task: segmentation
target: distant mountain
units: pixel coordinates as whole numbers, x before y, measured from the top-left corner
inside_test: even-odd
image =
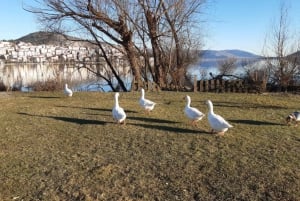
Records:
[[[262,56],[260,56],[246,51],[240,50],[204,50],[200,52],[200,56],[201,56],[206,59],[225,59],[234,57],[235,58],[258,58]]]
[[[82,41],[82,39],[70,36],[57,33],[40,31],[38,32],[31,33],[13,41],[16,42],[23,42],[30,43],[33,45],[40,45],[44,44],[46,45],[67,46],[73,45],[80,46],[92,46],[90,43]],[[229,58],[236,58],[239,62],[245,60],[250,60],[257,59],[261,58],[261,56],[242,50],[233,49],[231,50],[204,50],[200,51],[199,56],[199,61],[198,66],[205,67],[216,67],[221,60],[225,60]]]
[[[31,33],[15,40],[13,41],[16,42],[21,42],[30,43],[33,45],[41,45],[43,44],[48,45],[67,46],[74,44],[73,45],[77,43],[78,44],[80,43],[81,45],[88,46],[90,45],[90,43],[81,41],[82,39],[66,35],[52,32],[47,32],[39,31],[41,32],[37,32]]]
[[[296,51],[298,52],[295,52],[287,56],[288,57],[289,57],[292,58],[290,57],[294,58],[295,57],[300,58],[300,51]]]
[[[235,50],[237,49],[233,50],[205,50],[201,51],[199,55],[200,59],[199,64],[201,67],[214,67],[218,66],[218,62],[231,58],[233,58],[237,59],[237,62],[241,62],[247,60],[247,61],[252,60],[257,60],[263,57],[246,51],[240,50]]]

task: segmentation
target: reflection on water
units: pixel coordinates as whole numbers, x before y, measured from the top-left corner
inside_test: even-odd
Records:
[[[78,81],[90,79],[93,75],[85,69],[79,69],[74,68],[67,64],[52,64],[30,63],[15,63],[11,64],[5,64],[0,70],[0,79],[2,80],[3,84],[9,87],[24,86],[30,86],[37,82],[43,82],[51,80],[64,81]]]
[[[10,89],[15,88],[19,89],[23,91],[29,91],[32,86],[37,82],[56,81],[60,83],[68,82],[70,86],[74,89],[79,91],[82,90],[88,91],[89,90],[101,90],[106,91],[110,90],[109,87],[105,86],[105,82],[90,71],[86,68],[78,68],[75,64],[63,63],[65,64],[57,63],[53,64],[33,63],[19,63],[5,64],[1,63],[0,66],[0,81],[5,86]],[[109,73],[106,68],[101,68],[101,71],[107,71],[105,72],[100,72],[99,69],[94,69],[94,72],[105,74]],[[127,75],[127,81],[130,81],[128,77]]]
[[[0,82],[9,89],[16,88],[23,91],[30,91],[33,85],[38,82],[55,81],[59,83],[68,83],[71,88],[75,91],[110,91],[111,89],[104,80],[96,76],[94,72],[99,73],[107,77],[111,77],[111,73],[107,68],[94,65],[89,66],[89,68],[93,68],[93,72],[89,71],[88,69],[81,66],[79,69],[79,64],[69,63],[54,63],[50,64],[38,63],[14,63],[8,64],[0,63]],[[218,74],[218,68],[202,68],[196,65],[189,68],[188,74],[196,76],[198,80],[203,79],[209,79],[209,73],[212,73],[214,75]],[[127,89],[130,90],[131,85],[132,77],[129,73],[128,69],[119,68],[118,72],[121,78],[124,82]],[[242,68],[238,68],[234,74],[242,74]],[[118,81],[112,78],[111,79],[116,86]]]
[[[192,66],[188,69],[188,73],[193,76],[196,76],[197,80],[205,80],[213,78],[209,75],[211,74],[214,76],[220,74],[219,68],[217,67],[204,67],[198,66],[194,65],[196,66]],[[234,75],[242,77],[245,75],[245,69],[241,67],[236,68],[231,74]]]

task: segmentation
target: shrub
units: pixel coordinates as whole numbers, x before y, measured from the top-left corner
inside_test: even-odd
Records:
[[[60,83],[55,80],[47,80],[49,81],[41,82],[37,82],[32,85],[32,90],[35,91],[56,91],[61,89],[62,88]]]
[[[0,91],[7,91],[7,86],[4,86],[6,85],[2,82],[4,81],[0,81]]]

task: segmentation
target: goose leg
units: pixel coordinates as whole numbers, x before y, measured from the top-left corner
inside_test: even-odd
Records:
[[[220,136],[224,136],[225,132],[223,131],[224,132],[219,132],[218,135]]]
[[[193,120],[195,121],[192,121],[192,124],[193,126],[198,128],[197,121]]]

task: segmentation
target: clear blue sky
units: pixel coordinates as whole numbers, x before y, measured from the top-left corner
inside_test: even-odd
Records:
[[[281,0],[207,0],[210,1],[208,8],[205,10],[205,18],[209,20],[205,25],[205,35],[207,35],[205,42],[205,49],[214,49],[218,50],[227,49],[239,49],[248,51],[259,54],[262,49],[265,36],[268,31],[270,31],[272,22],[279,13],[279,8]],[[0,21],[1,27],[0,36],[0,40],[16,39],[32,32],[39,31],[40,27],[37,23],[36,18],[33,14],[26,11],[22,8],[22,4],[31,5],[35,0],[2,0],[0,6],[1,10],[0,15]],[[284,0],[289,8],[289,12],[290,22],[295,33],[300,35],[300,0]]]
[[[16,39],[33,32],[40,30],[40,26],[37,23],[36,17],[31,13],[28,12],[23,9],[23,4],[29,4],[35,0],[2,0],[0,6],[0,21],[1,27],[0,36],[0,40],[3,40]]]
[[[262,50],[266,34],[272,30],[272,26],[279,17],[280,11],[281,0],[214,0],[211,3],[208,14],[208,35],[205,48],[218,50],[229,49],[239,49],[249,51],[255,53],[260,54]],[[290,33],[296,34],[300,37],[300,0],[283,0],[289,11],[288,16],[289,16],[288,20],[290,24]]]

